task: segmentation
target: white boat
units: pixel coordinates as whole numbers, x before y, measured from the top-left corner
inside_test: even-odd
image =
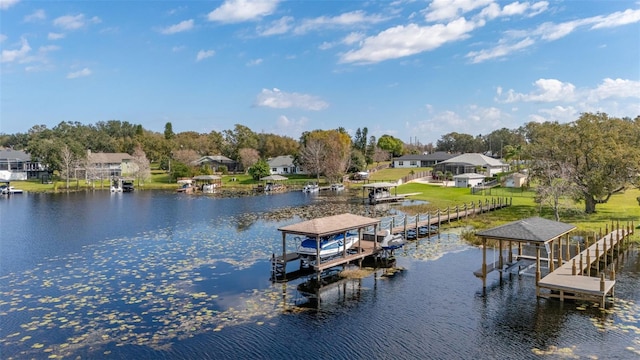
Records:
[[[393,234],[387,229],[384,237],[380,245],[384,250],[394,250],[400,248],[404,246],[406,242],[404,238],[401,234]]]
[[[314,183],[307,183],[303,188],[303,190],[302,191],[306,193],[318,192],[319,190],[319,185]]]
[[[21,189],[17,189],[12,186],[11,186],[4,185],[0,186],[0,193],[3,194],[22,194],[23,192],[23,190]]]
[[[343,184],[339,183],[336,183],[331,185],[331,190],[334,191],[340,191],[344,190],[345,186]]]
[[[341,255],[344,251],[346,245],[346,251],[353,247],[358,240],[358,233],[346,233],[346,242],[344,234],[338,234],[320,238],[320,253],[319,253],[321,262],[335,257]],[[307,267],[316,264],[317,250],[318,245],[315,238],[305,238],[298,246],[296,251],[300,257],[303,267]]]

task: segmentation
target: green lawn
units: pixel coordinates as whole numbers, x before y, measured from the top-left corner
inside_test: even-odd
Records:
[[[508,222],[534,216],[555,219],[550,207],[541,207],[534,202],[534,192],[508,188],[495,188],[482,194],[472,195],[469,188],[458,188],[412,182],[397,187],[398,194],[420,193],[409,198],[425,201],[429,204],[408,207],[406,211],[410,213],[423,213],[462,205],[494,198],[506,198],[512,202],[512,206],[486,215],[465,220],[466,225],[470,225],[477,229],[492,227]],[[639,189],[632,189],[613,195],[607,203],[597,205],[595,214],[584,214],[584,205],[580,203],[568,203],[563,206],[560,220],[577,226],[582,231],[598,231],[613,221],[618,221],[622,224],[633,221],[636,227],[640,227],[640,206],[636,199],[640,194]],[[66,189],[66,181],[57,181],[51,184],[43,184],[38,180],[11,182],[14,187],[30,192],[60,191]],[[136,188],[153,189],[176,189],[179,184],[169,181],[169,175],[161,170],[153,169],[151,181]],[[425,171],[430,168],[399,169],[387,168],[371,174],[371,181],[394,181],[407,175],[412,171]],[[223,186],[234,188],[250,188],[261,182],[253,180],[248,174],[223,175]],[[291,175],[284,184],[301,187],[308,181],[316,180],[303,175]],[[70,189],[88,188],[83,180],[76,185],[75,181],[70,181]],[[102,188],[109,188],[109,182],[103,181]],[[362,183],[352,183],[350,187],[362,186]],[[94,188],[100,188],[100,184],[94,184]],[[326,185],[323,178],[321,184]]]
[[[468,188],[458,188],[416,183],[409,183],[398,187],[398,193],[421,193],[417,195],[413,195],[409,198],[428,201],[428,205],[415,206],[410,210],[414,213],[422,213],[439,209],[443,210],[448,207],[453,207],[498,197],[507,198],[512,202],[512,206],[498,211],[489,213],[484,216],[468,220],[468,224],[477,229],[492,227],[505,223],[529,217],[538,216],[549,219],[555,219],[552,209],[548,207],[541,207],[534,202],[534,192],[508,188],[493,188],[490,193],[473,195]],[[640,224],[640,206],[636,199],[640,194],[640,189],[631,189],[621,193],[613,195],[607,203],[597,205],[595,214],[584,214],[584,203],[571,203],[564,205],[560,214],[560,221],[572,224],[582,231],[598,231],[613,221],[619,221],[621,225],[633,221],[636,227]]]

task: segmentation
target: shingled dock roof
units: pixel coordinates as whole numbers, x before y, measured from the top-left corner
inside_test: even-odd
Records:
[[[573,225],[545,219],[538,217],[532,217],[505,224],[501,226],[494,228],[477,232],[475,236],[494,239],[498,239],[522,242],[543,243],[553,240],[577,228]]]
[[[349,230],[367,227],[380,223],[381,220],[347,213],[343,214],[320,218],[306,221],[282,227],[277,230],[287,233],[309,236],[311,237],[326,236],[334,234],[342,233]]]

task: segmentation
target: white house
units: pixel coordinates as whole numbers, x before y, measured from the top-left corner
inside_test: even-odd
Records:
[[[473,187],[483,182],[486,177],[485,175],[474,173],[467,173],[463,174],[457,175],[453,177],[455,183],[455,187]]]
[[[455,156],[446,152],[434,152],[436,153],[414,154],[410,154],[401,156],[393,159],[393,167],[398,168],[425,167],[430,167]]]
[[[451,172],[453,175],[457,175],[467,173],[484,172],[487,176],[492,176],[498,173],[504,172],[509,170],[509,165],[498,159],[491,158],[482,154],[474,153],[466,153],[441,162],[434,166],[434,171],[440,171],[443,173]]]
[[[307,173],[300,167],[294,163],[294,157],[290,155],[284,155],[282,156],[278,156],[270,159],[266,162],[269,164],[270,172],[272,175],[277,174],[281,175],[298,174],[303,174]]]

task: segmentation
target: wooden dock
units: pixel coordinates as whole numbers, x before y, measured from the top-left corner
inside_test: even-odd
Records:
[[[543,278],[539,279],[539,271],[537,275],[537,295],[543,297],[553,297],[563,299],[587,299],[598,300],[604,309],[607,296],[614,296],[615,273],[612,269],[608,280],[605,276],[606,262],[614,258],[620,250],[620,248],[625,246],[624,241],[633,233],[633,229],[618,228],[607,234],[568,261],[556,268]],[[595,277],[589,275],[594,265],[599,276]],[[540,288],[550,290],[549,293],[540,293]],[[602,273],[600,269],[600,264],[603,264]]]
[[[403,233],[407,240],[407,230],[414,229],[419,237],[429,236],[435,232],[430,229],[427,233],[420,232],[418,228],[435,226],[439,227],[443,224],[462,219],[489,211],[500,209],[511,205],[511,200],[506,198],[488,199],[436,211],[432,213],[420,214],[413,216],[402,215],[378,219],[357,217],[352,215],[354,221],[351,226],[342,219],[345,215],[311,220],[306,222],[281,228],[283,232],[283,252],[277,256],[273,254],[271,259],[272,269],[272,280],[285,281],[292,279],[292,272],[287,273],[287,263],[299,259],[298,253],[286,253],[286,234],[297,234],[314,238],[324,234],[341,233],[359,226],[360,240],[356,245],[346,253],[312,266],[310,269],[318,275],[324,271],[333,267],[361,261],[367,258],[374,258],[384,252],[378,245],[388,230],[394,233]],[[378,236],[374,237],[375,232]],[[335,223],[337,220],[340,224]]]

